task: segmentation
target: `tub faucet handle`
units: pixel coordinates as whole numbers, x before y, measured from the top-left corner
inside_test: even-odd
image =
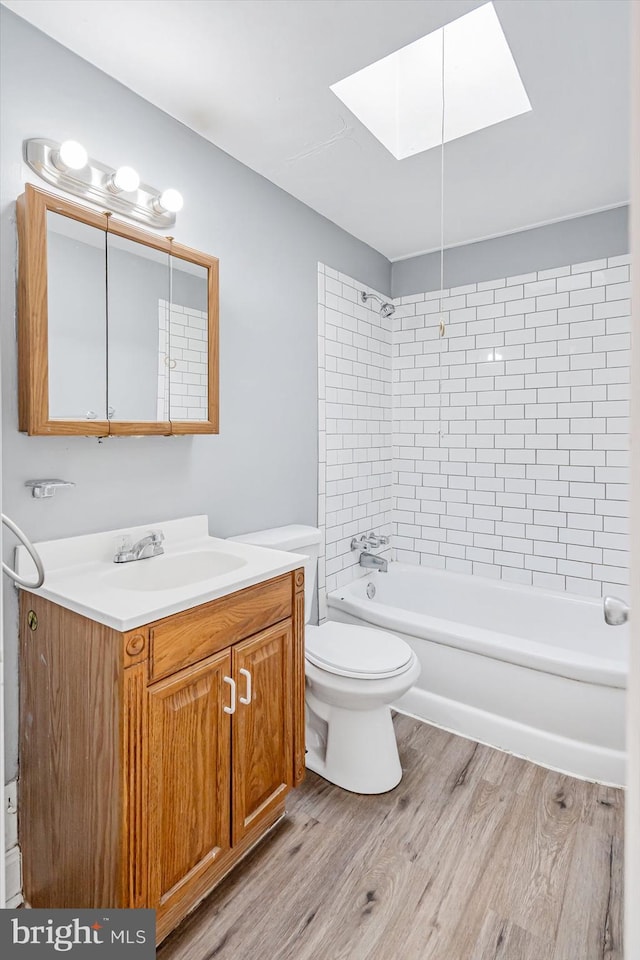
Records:
[[[378,534],[370,533],[369,536],[369,541],[372,546],[381,546],[388,545],[391,539],[387,536]]]
[[[369,548],[374,548],[386,545],[388,545],[390,541],[390,537],[377,534],[372,531],[370,533],[361,535],[359,538],[354,537],[351,541],[350,548],[352,550],[365,550]]]

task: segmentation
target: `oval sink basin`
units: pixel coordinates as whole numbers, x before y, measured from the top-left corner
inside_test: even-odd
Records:
[[[243,567],[247,561],[234,555],[218,551],[197,551],[191,553],[171,555],[164,555],[118,565],[105,576],[110,586],[120,589],[142,591],[152,591],[167,590],[207,581]]]

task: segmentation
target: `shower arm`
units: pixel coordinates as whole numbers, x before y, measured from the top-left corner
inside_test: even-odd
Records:
[[[364,291],[360,291],[360,299],[363,304],[366,304],[369,299],[375,299],[380,305],[380,313],[382,317],[387,318],[395,313],[395,307],[392,303],[385,301],[378,295]]]
[[[374,299],[382,305],[384,305],[385,301],[377,295],[372,293],[366,293],[365,291],[361,291],[361,299],[362,303],[366,303],[370,299]]]

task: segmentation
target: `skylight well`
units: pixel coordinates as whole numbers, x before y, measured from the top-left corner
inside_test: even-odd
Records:
[[[444,142],[448,142],[532,110],[532,108],[492,2],[490,2],[334,84],[330,88],[386,148],[399,160],[438,146],[442,141],[442,63],[444,35],[444,89],[445,93]]]

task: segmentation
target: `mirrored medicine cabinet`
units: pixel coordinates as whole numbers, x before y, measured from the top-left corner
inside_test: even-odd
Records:
[[[133,435],[218,433],[218,259],[142,231],[106,214],[94,211],[28,185],[18,201],[19,273],[18,340],[19,354],[19,429],[31,435]]]

